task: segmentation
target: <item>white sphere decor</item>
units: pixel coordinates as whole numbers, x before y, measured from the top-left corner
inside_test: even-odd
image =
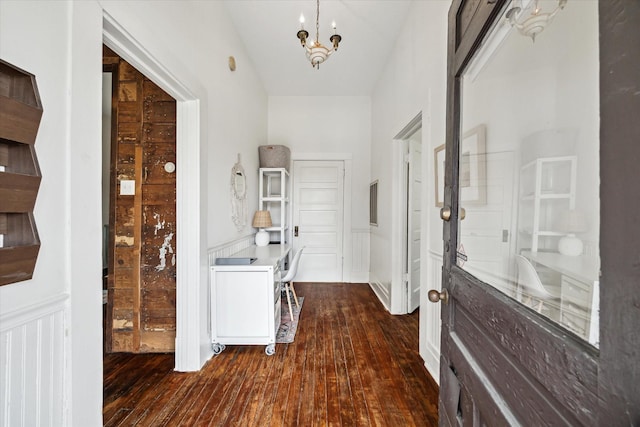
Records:
[[[578,256],[582,254],[583,250],[583,242],[577,237],[573,234],[569,234],[560,238],[558,245],[558,250],[561,254],[571,256]]]
[[[255,238],[255,242],[257,246],[265,246],[269,245],[270,241],[270,237],[268,232],[263,229],[261,229],[256,233]]]

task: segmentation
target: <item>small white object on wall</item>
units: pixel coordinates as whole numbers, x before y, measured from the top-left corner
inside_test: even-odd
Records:
[[[232,168],[231,172],[230,187],[231,205],[232,211],[231,213],[233,221],[238,231],[244,230],[247,220],[247,207],[246,192],[247,194],[246,179],[244,169],[241,164],[241,157],[239,153],[237,156],[237,161]]]
[[[120,195],[135,195],[135,180],[121,180],[120,183]]]

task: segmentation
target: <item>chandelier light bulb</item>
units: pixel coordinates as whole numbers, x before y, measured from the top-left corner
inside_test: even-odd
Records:
[[[305,19],[303,13],[301,13],[300,16],[299,20],[301,27],[301,29],[305,29],[304,28]]]
[[[336,23],[334,20],[332,23],[332,26],[334,34],[336,34]]]

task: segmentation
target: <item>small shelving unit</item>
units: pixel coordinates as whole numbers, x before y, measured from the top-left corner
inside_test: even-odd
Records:
[[[0,286],[29,279],[32,277],[40,246],[39,238],[33,214],[34,207],[41,180],[41,176],[34,146],[43,110],[34,76],[0,59]]]
[[[289,187],[289,172],[284,168],[259,168],[259,210],[269,210],[274,226],[264,229],[270,233],[270,242],[283,244],[288,243],[289,223],[288,217]]]
[[[556,250],[559,238],[566,234],[562,229],[560,222],[561,213],[575,209],[577,157],[573,156],[538,158],[522,166],[520,180],[520,203],[518,224],[520,236],[519,249],[534,252],[541,250]]]

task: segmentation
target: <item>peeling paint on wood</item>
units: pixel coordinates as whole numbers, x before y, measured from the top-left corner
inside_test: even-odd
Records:
[[[157,220],[157,224],[154,227],[155,229],[153,234],[157,236],[159,230],[164,229],[165,225],[165,221],[164,220],[160,221],[160,214],[156,213],[154,213],[154,219]]]
[[[131,320],[123,319],[113,319],[113,328],[116,329],[129,329],[133,327],[133,323]]]
[[[124,236],[116,236],[116,245],[120,245],[133,246],[134,242],[134,237]]]
[[[175,255],[171,243],[173,237],[173,233],[168,234],[170,235],[165,236],[163,245],[159,249],[159,254],[160,264],[156,268],[157,271],[161,271],[165,269],[166,265],[166,257],[167,253],[173,254],[171,262],[172,265],[175,265]]]

